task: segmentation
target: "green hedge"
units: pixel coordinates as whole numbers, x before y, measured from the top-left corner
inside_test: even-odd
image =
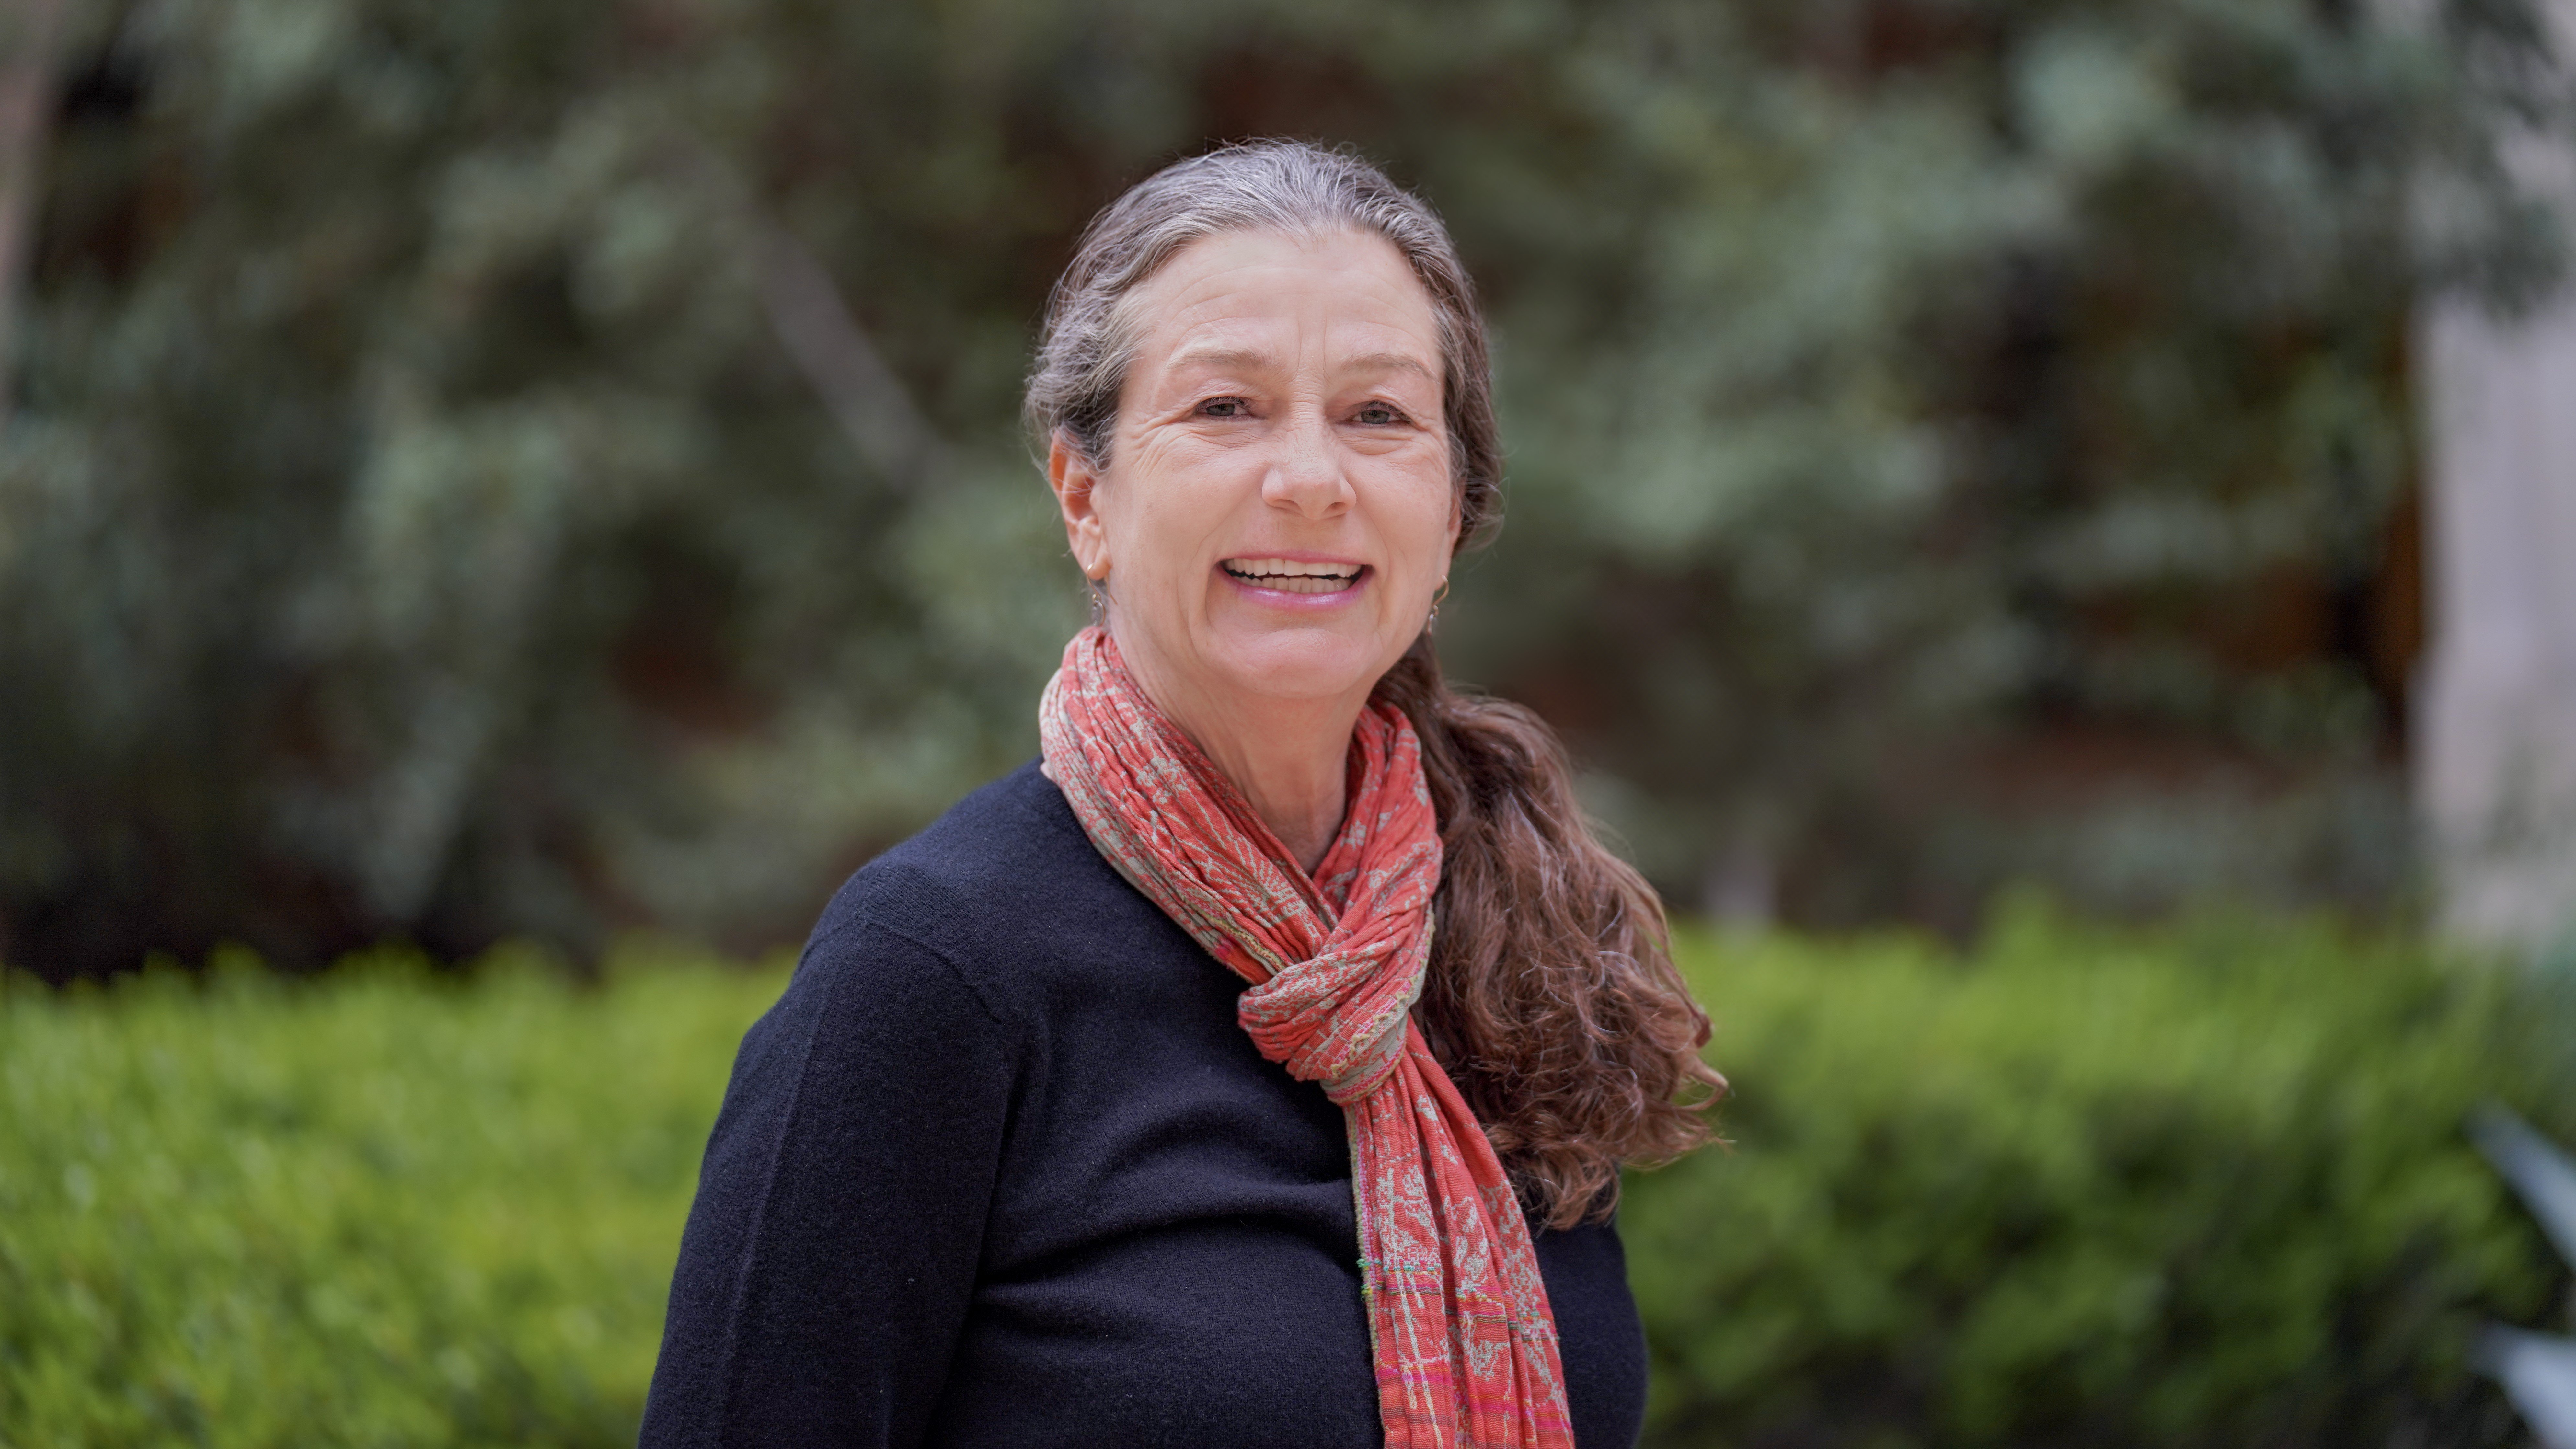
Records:
[[[2531,1317],[2552,1290],[2550,1259],[2456,1130],[2479,1096],[2544,1101],[2529,1015],[2486,975],[2448,971],[2402,943],[2349,940],[2323,927],[2235,920],[2142,935],[2102,934],[2025,910],[1965,958],[1910,940],[1688,942],[1687,959],[1721,1024],[1716,1056],[1737,1082],[1728,1149],[1634,1180],[1624,1222],[1657,1360],[1656,1442],[1669,1445],[2273,1445],[2480,1442],[2503,1423],[2458,1367],[2465,1330],[2484,1313]],[[782,973],[630,959],[590,988],[505,962],[458,981],[387,956],[305,983],[236,968],[57,996],[18,983],[0,996],[0,1445],[587,1445],[631,1442],[692,1172],[736,1039],[782,985]]]
[[[2486,1315],[2530,1316],[2560,1276],[2555,1261],[2460,1132],[2468,1108],[2489,1095],[2531,1106],[2549,1098],[2550,1019],[2532,993],[2492,972],[2447,966],[2400,940],[2358,940],[2323,923],[2214,918],[2150,934],[2083,928],[2025,903],[1965,959],[1919,941],[1698,943],[1686,963],[1721,1025],[1713,1054],[1737,1086],[1726,1117],[1734,1146],[1632,1180],[1624,1224],[1658,1372],[1652,1443],[1664,1445],[2423,1445],[2497,1442],[2511,1422],[2497,1395],[2462,1367],[2468,1337]]]
[[[170,976],[55,999],[17,987],[0,1006],[0,1442],[19,1449],[160,1445],[631,1445],[696,1166],[738,1037],[781,987],[781,974],[637,968],[586,991],[540,969],[486,969],[467,986],[381,959],[310,984],[222,970],[204,987]]]

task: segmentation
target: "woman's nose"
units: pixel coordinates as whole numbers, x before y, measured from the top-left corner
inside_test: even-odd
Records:
[[[1278,436],[1278,446],[1264,484],[1265,500],[1277,506],[1291,507],[1310,518],[1324,518],[1349,507],[1352,493],[1330,425],[1317,413],[1284,420]]]

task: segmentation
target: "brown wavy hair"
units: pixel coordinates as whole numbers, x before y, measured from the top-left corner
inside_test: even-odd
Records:
[[[1579,806],[1566,753],[1552,730],[1527,708],[1450,688],[1427,630],[1378,684],[1375,697],[1400,707],[1414,724],[1446,851],[1431,964],[1415,1018],[1537,1217],[1562,1228],[1614,1207],[1620,1166],[1666,1161],[1708,1140],[1705,1110],[1725,1084],[1700,1058],[1710,1027],[1671,961],[1667,924],[1653,888],[1600,842]],[[1438,215],[1362,159],[1303,142],[1267,141],[1231,146],[1169,166],[1127,191],[1092,220],[1051,297],[1024,408],[1038,438],[1062,437],[1095,466],[1104,466],[1137,328],[1124,299],[1187,245],[1213,235],[1268,230],[1303,236],[1358,230],[1382,235],[1402,253],[1435,304],[1444,356],[1444,412],[1461,519],[1454,549],[1479,547],[1499,524],[1501,465],[1486,332],[1467,273]]]

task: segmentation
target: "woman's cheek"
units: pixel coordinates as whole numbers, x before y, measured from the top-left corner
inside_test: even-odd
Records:
[[[1426,470],[1410,470],[1401,493],[1399,536],[1390,540],[1406,551],[1408,558],[1426,558],[1435,571],[1454,530],[1457,510],[1454,491],[1443,471],[1435,475],[1426,475]]]

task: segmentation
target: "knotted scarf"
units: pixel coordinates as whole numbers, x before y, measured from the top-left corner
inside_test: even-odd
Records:
[[[1423,987],[1443,852],[1413,730],[1401,711],[1374,703],[1360,715],[1351,748],[1346,821],[1311,878],[1207,756],[1144,696],[1105,632],[1091,627],[1072,640],[1040,706],[1043,763],[1102,856],[1219,961],[1251,983],[1239,998],[1239,1020],[1265,1058],[1322,1087],[1345,1110],[1351,1145],[1359,1257],[1388,1449],[1571,1449],[1556,1333],[1529,1231],[1497,1156],[1409,1014]]]

